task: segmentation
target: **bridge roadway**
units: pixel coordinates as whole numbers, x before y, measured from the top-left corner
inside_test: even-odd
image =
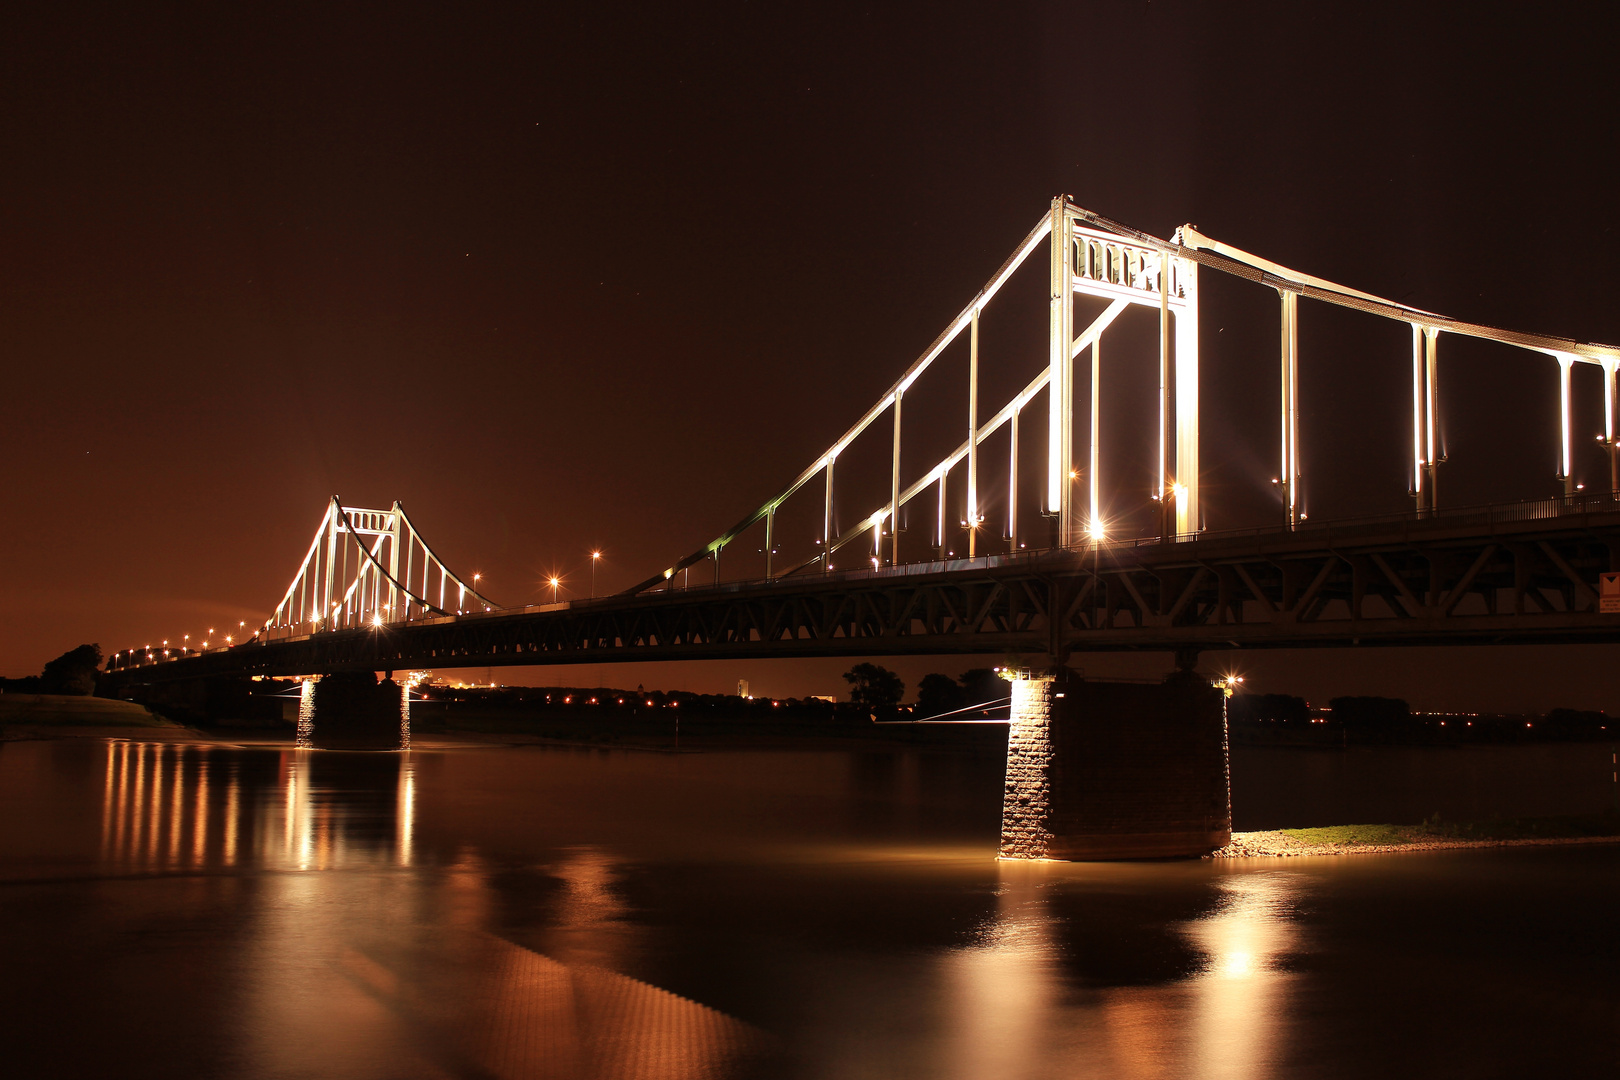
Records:
[[[995,653],[1061,658],[1087,651],[1163,651],[1392,645],[1522,644],[1620,641],[1620,615],[1599,612],[1599,573],[1620,570],[1620,500],[1605,494],[1412,515],[1223,534],[1171,543],[1137,541],[1040,552],[652,592],[255,642],[174,659],[113,668],[115,681],[133,683],[243,675],[292,676],[348,670],[394,670],[670,660]]]

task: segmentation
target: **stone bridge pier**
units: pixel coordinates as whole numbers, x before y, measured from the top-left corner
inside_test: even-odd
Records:
[[[1195,857],[1227,844],[1231,831],[1225,692],[1189,671],[1178,671],[1160,684],[1089,681],[1070,674],[1022,674],[1013,681],[1000,851],[1003,858],[1081,860]]]
[[[296,741],[298,746],[329,749],[362,749],[389,750],[408,749],[410,745],[410,716],[408,683],[395,683],[390,672],[380,681],[372,671],[338,673],[304,680],[301,691]]]

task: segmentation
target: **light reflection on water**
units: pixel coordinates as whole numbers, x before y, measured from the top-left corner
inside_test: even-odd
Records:
[[[108,740],[105,745],[105,767],[102,791],[101,862],[112,869],[149,872],[245,865],[273,869],[339,869],[386,861],[402,867],[411,866],[415,825],[415,767],[409,754],[361,755],[371,763],[364,771],[347,771],[340,781],[321,785],[315,775],[318,752],[301,748],[275,751],[276,785],[255,786],[255,800],[244,803],[240,753],[236,748],[202,744]],[[238,850],[245,817],[249,849]]]
[[[944,1078],[1021,1077],[1072,1075],[1136,1078],[1176,1077],[1265,1078],[1277,1056],[1277,1022],[1287,1012],[1284,996],[1289,975],[1280,962],[1301,946],[1294,910],[1305,881],[1288,872],[1241,873],[1218,879],[1209,912],[1173,928],[1194,949],[1195,959],[1186,976],[1161,985],[1090,988],[1070,977],[1055,934],[1062,916],[1053,911],[1046,898],[1076,876],[1075,868],[1043,864],[1002,863],[994,918],[980,930],[975,944],[949,952],[939,960],[944,1005],[937,1024],[946,1034],[929,1074]]]
[[[864,1078],[1233,1077],[1390,1073],[1362,1032],[1424,1014],[1412,1062],[1432,1061],[1430,1031],[1460,1030],[1445,1052],[1471,1075],[1507,1075],[1536,1048],[1490,1017],[1495,1000],[1514,992],[1519,1025],[1591,1017],[1561,1048],[1575,1065],[1600,1055],[1617,1004],[1608,973],[1614,938],[1566,927],[1618,898],[1613,854],[1551,852],[1536,875],[1484,856],[1123,865],[1001,862],[974,800],[993,808],[997,785],[950,759],[843,754],[636,755],[601,751],[478,750],[359,753],[170,742],[4,744],[0,766],[0,1033],[26,1075],[434,1077]],[[1463,913],[1479,901],[1499,904],[1517,928],[1553,926],[1581,942],[1563,955],[1558,937],[1512,956],[1461,919],[1417,922],[1414,911]],[[73,1011],[86,1035],[67,1044],[40,1039],[38,1018]],[[1430,992],[1445,956],[1491,955],[1492,960]]]

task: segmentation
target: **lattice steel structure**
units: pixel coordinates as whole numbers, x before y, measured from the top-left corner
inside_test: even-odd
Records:
[[[274,612],[258,631],[260,636],[282,636],[409,621],[476,610],[488,612],[499,608],[449,569],[425,541],[398,501],[387,510],[347,508],[333,495],[304,560]],[[450,588],[454,588],[454,607],[448,605]]]
[[[1620,492],[1620,444],[1614,431],[1620,348],[1463,322],[1301,273],[1204,235],[1185,224],[1167,241],[1086,210],[1060,197],[967,306],[864,414],[784,489],[709,543],[628,590],[629,595],[675,585],[675,575],[708,558],[718,562],[724,548],[763,519],[767,580],[812,569],[829,570],[833,553],[871,532],[873,566],[898,563],[897,511],[932,488],[936,492],[941,559],[947,518],[946,487],[953,469],[965,468],[967,497],[963,520],[975,526],[985,519],[979,496],[979,446],[1006,425],[1011,427],[1009,458],[1010,491],[1018,490],[1020,414],[1042,390],[1048,391],[1043,511],[1058,518],[1058,546],[1076,548],[1111,538],[1101,507],[1100,406],[1102,335],[1131,304],[1158,310],[1158,477],[1149,496],[1159,503],[1159,540],[1186,541],[1202,530],[1199,483],[1198,270],[1209,267],[1274,289],[1279,297],[1280,418],[1279,478],[1285,527],[1297,528],[1302,518],[1298,333],[1300,297],[1407,323],[1412,329],[1413,396],[1410,495],[1419,514],[1437,509],[1438,466],[1445,460],[1439,411],[1438,340],[1442,334],[1469,335],[1539,352],[1558,362],[1562,426],[1557,475],[1573,496],[1570,367],[1577,362],[1598,364],[1605,373],[1605,427],[1600,440],[1609,451],[1611,491]],[[999,291],[1045,242],[1050,275],[1049,352],[1047,366],[987,420],[980,420],[978,319]],[[968,414],[961,444],[902,487],[901,440],[904,394],[963,332],[969,336]],[[893,420],[889,497],[883,505],[867,508],[853,527],[833,536],[835,467],[840,455],[886,412]],[[823,522],[816,555],[784,568],[773,566],[775,517],[781,506],[820,476],[822,480]],[[1084,519],[1079,521],[1071,478],[1075,476],[1074,361],[1085,353],[1091,366]],[[1109,301],[1106,309],[1076,334],[1073,299],[1079,294]],[[1009,496],[1007,532],[1013,552],[1019,548],[1018,499]],[[969,528],[969,555],[976,555],[976,533]]]
[[[1596,605],[1597,574],[1620,570],[1620,443],[1614,431],[1620,348],[1463,322],[1291,270],[1181,226],[1168,241],[1111,221],[1060,197],[965,308],[864,414],[781,491],[716,539],[614,598],[503,611],[444,566],[397,503],[387,510],[346,508],[334,497],[286,594],[250,644],[187,661],[187,670],[307,673],[353,667],[388,668],[768,655],[876,655],[912,652],[1043,651],[1056,658],[1078,649],[1220,648],[1271,645],[1618,639],[1620,631]],[[1415,513],[1321,528],[1301,514],[1298,324],[1300,297],[1409,324],[1412,343],[1411,495]],[[1281,522],[1241,538],[1204,533],[1199,502],[1198,274],[1214,269],[1274,289],[1279,298]],[[1446,333],[1488,339],[1545,355],[1556,361],[1560,392],[1559,499],[1463,512],[1439,507],[1436,474],[1445,457],[1439,409],[1439,339]],[[1103,335],[1132,304],[1158,312],[1158,476],[1148,496],[1159,503],[1157,535],[1139,541],[1111,536],[1100,505],[1099,407]],[[1048,392],[1042,510],[1057,519],[1057,550],[1020,551],[1017,496],[1007,499],[1007,554],[978,551],[971,527],[967,559],[949,559],[945,546],[947,486],[954,470],[965,470],[966,523],[981,524],[981,445],[1009,426],[1008,490],[1018,491],[1020,417],[1042,391]],[[979,318],[1005,284],[1045,244],[1050,288],[1047,364],[986,420],[979,405]],[[968,406],[959,445],[925,469],[903,473],[900,452],[904,395],[963,333],[968,340]],[[887,412],[894,426],[887,499],[835,537],[834,478],[839,455]],[[1604,444],[1610,461],[1610,492],[1597,498],[1575,495],[1569,375],[1575,362],[1597,364],[1605,374]],[[820,477],[822,524],[816,555],[785,567],[774,565],[774,525],[780,507]],[[932,489],[937,497],[939,550],[933,562],[898,565],[897,513]],[[723,548],[764,521],[765,578],[719,587],[718,561]],[[1077,494],[1074,363],[1084,355],[1091,365],[1085,502]],[[710,591],[677,589],[677,574],[707,558],[715,561],[717,585]],[[834,573],[832,553],[871,534],[872,556]],[[1107,303],[1084,328],[1075,328],[1077,295]],[[138,667],[151,658],[131,649],[111,666]]]

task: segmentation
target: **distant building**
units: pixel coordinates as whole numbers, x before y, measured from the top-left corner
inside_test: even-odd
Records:
[[[751,698],[749,682],[745,679],[739,679],[737,686],[737,696],[744,699]]]

